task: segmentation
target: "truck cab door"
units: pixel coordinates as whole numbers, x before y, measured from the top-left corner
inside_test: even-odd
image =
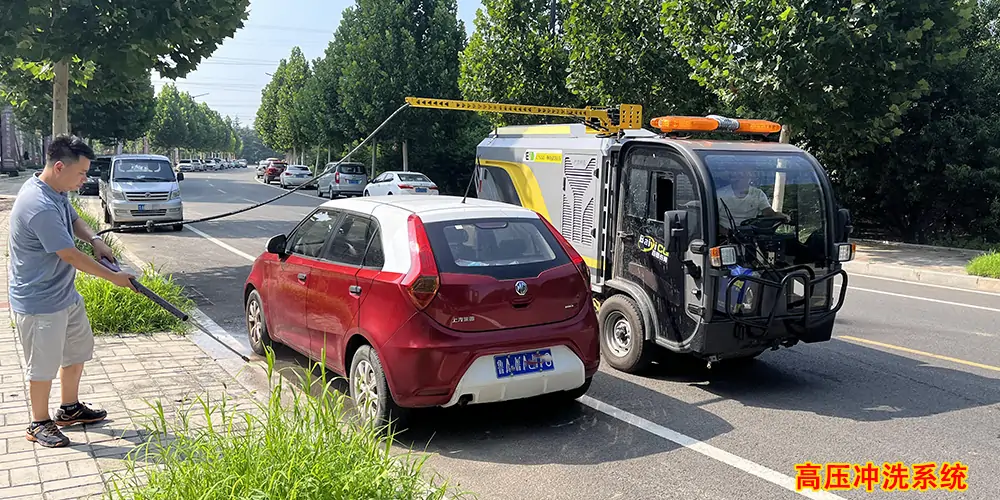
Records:
[[[694,332],[696,321],[688,314],[688,304],[701,305],[700,281],[692,277],[689,267],[694,265],[698,274],[704,258],[691,252],[686,244],[681,255],[670,255],[665,243],[664,232],[664,213],[671,210],[687,210],[689,242],[703,237],[702,199],[692,170],[680,155],[663,146],[643,145],[629,148],[622,152],[619,191],[622,197],[618,214],[614,277],[637,284],[648,294],[654,305],[654,321],[658,324],[660,338],[669,342],[681,342]]]

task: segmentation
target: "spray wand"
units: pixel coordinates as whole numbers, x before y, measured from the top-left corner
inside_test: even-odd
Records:
[[[136,290],[173,315],[183,321],[187,321],[189,319],[188,315],[139,282],[136,278],[130,278],[130,282]],[[100,263],[110,270],[116,272],[122,271],[119,266],[105,257],[101,257]]]

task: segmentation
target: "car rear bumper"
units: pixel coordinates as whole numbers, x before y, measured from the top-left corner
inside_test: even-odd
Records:
[[[498,331],[467,333],[446,329],[422,313],[416,314],[379,349],[390,388],[397,404],[406,407],[450,406],[466,399],[465,403],[472,404],[514,400],[577,388],[597,372],[600,364],[599,329],[596,314],[589,309],[571,319],[560,323]],[[498,378],[495,367],[494,355],[511,354],[550,348],[554,365],[552,370]]]
[[[311,177],[305,177],[303,178],[286,178],[282,181],[285,185],[292,186],[297,186],[306,183],[311,180]]]

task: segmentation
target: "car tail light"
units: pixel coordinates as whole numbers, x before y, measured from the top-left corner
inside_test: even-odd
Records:
[[[336,172],[334,178],[334,182],[337,184],[341,183],[340,182],[340,172]]]
[[[412,185],[404,184],[398,184],[398,187],[401,189],[413,189],[413,187]]]
[[[438,187],[436,185],[432,185],[428,188],[431,190],[438,190]]]
[[[575,249],[554,227],[543,215],[537,214],[550,232],[557,240],[572,262],[577,268],[584,279],[585,283],[589,284],[591,279],[589,267],[580,254]]]
[[[410,269],[404,277],[401,283],[407,294],[419,311],[426,308],[437,294],[440,284],[437,267],[426,231],[420,217],[412,213],[408,218],[408,229],[411,263]]]

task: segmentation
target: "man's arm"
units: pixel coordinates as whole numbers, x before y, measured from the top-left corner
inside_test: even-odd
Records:
[[[64,261],[80,271],[105,279],[117,285],[132,288],[126,273],[114,272],[100,264],[88,255],[76,248],[73,238],[64,228],[63,222],[59,214],[55,209],[40,211],[29,220],[29,226],[41,243],[45,252],[57,254]],[[78,218],[73,224],[74,232],[79,235],[77,224],[84,222]]]
[[[77,217],[72,224],[75,236],[81,240],[90,243],[96,236],[95,231],[81,218]]]

